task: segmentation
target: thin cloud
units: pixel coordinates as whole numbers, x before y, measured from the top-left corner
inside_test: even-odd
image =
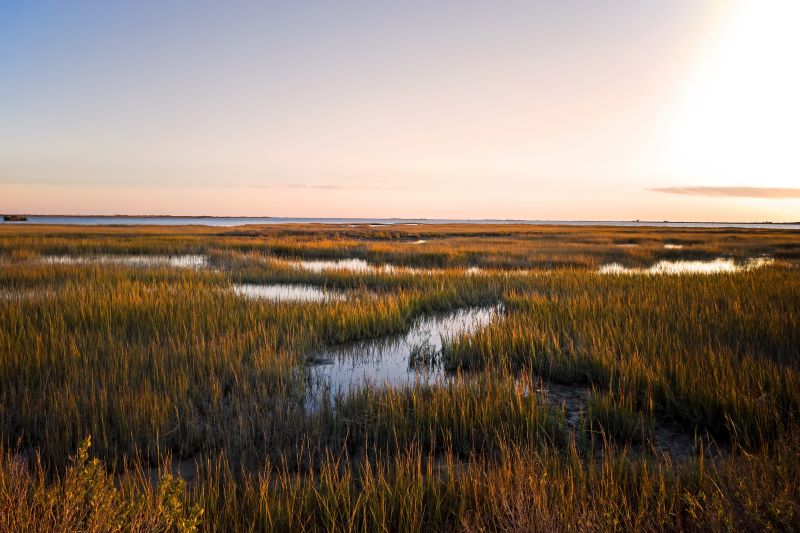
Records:
[[[791,198],[800,198],[800,188],[780,188],[758,187],[702,187],[674,187],[648,188],[649,191],[664,193],[695,196],[716,197],[735,197],[758,198],[772,199]]]
[[[268,189],[303,189],[326,190],[371,190],[380,191],[403,190],[419,190],[419,187],[407,187],[391,186],[379,184],[330,184],[308,183],[285,183],[279,184],[258,185],[257,188]]]

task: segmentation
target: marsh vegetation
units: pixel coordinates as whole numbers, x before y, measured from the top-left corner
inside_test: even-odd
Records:
[[[800,520],[800,241],[794,232],[777,230],[502,226],[297,226],[226,228],[13,226],[0,228],[0,530],[391,530],[798,530]]]

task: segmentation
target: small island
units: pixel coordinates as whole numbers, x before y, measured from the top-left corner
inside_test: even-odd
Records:
[[[27,221],[27,217],[22,215],[3,215],[3,220],[6,222],[20,222]]]

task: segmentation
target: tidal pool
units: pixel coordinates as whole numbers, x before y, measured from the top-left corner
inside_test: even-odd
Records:
[[[345,299],[345,295],[341,293],[332,291],[324,290],[310,285],[290,284],[233,284],[233,290],[236,294],[249,299],[277,301],[280,302],[320,302],[341,300]]]
[[[601,274],[629,275],[634,274],[656,275],[661,274],[673,275],[686,274],[701,274],[732,273],[750,270],[771,264],[774,260],[767,258],[757,258],[748,260],[745,264],[737,264],[731,259],[719,258],[711,261],[685,260],[672,261],[662,260],[647,268],[630,268],[617,263],[605,264],[597,271]]]
[[[413,353],[439,354],[444,340],[462,333],[474,332],[488,325],[502,310],[502,305],[490,307],[466,309],[447,314],[420,318],[407,333],[337,346],[311,353],[307,359],[310,364],[309,393],[306,399],[306,409],[316,411],[327,398],[335,403],[336,396],[359,390],[367,385],[397,387],[417,384],[434,385],[446,382],[450,375],[438,365],[414,365],[411,358]],[[560,384],[535,377],[532,382],[520,383],[524,394],[534,393],[544,402],[563,412],[568,430],[577,431],[588,413],[593,391],[585,386]],[[688,433],[655,421],[650,444],[655,452],[667,453],[674,459],[684,459],[691,456],[694,442]]]
[[[288,264],[292,267],[319,273],[332,270],[342,270],[359,273],[380,273],[403,274],[433,274],[445,270],[441,268],[423,268],[395,265],[386,263],[381,265],[372,264],[362,259],[354,259],[322,260],[308,260],[288,261]],[[464,273],[472,275],[486,272],[480,267],[472,266],[464,269]],[[416,241],[411,244],[418,244]]]
[[[288,261],[290,266],[318,273],[331,270],[342,270],[359,273],[375,272],[392,273],[409,273],[414,274],[433,273],[435,270],[392,265],[393,264],[374,265],[362,259],[340,259],[336,260],[310,260]]]
[[[409,331],[402,334],[361,341],[328,348],[310,354],[308,360],[311,364],[311,388],[308,406],[314,409],[325,394],[335,395],[344,394],[370,384],[396,386],[416,383],[438,383],[446,377],[439,367],[424,366],[417,368],[410,363],[412,351],[423,351],[428,354],[440,352],[444,339],[475,331],[487,325],[501,310],[501,306],[472,308],[441,315],[428,316],[417,320]]]
[[[345,270],[355,272],[364,272],[376,269],[373,265],[362,259],[340,259],[336,260],[303,260],[290,262],[291,265],[317,273],[329,270]]]

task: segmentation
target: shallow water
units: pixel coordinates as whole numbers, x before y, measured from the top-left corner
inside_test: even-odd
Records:
[[[733,273],[750,270],[771,264],[773,260],[768,258],[749,259],[745,264],[737,264],[731,259],[719,258],[711,261],[670,261],[664,260],[656,263],[648,268],[630,268],[617,263],[605,264],[597,271],[601,274],[629,275],[634,274],[656,275],[661,274],[673,275],[684,274],[700,274]]]
[[[45,256],[41,258],[41,262],[52,264],[78,265],[87,264],[105,264],[150,267],[164,266],[178,268],[203,268],[208,266],[208,258],[203,255],[189,255],[109,255],[87,256],[71,256],[67,255],[53,256]]]
[[[408,333],[352,343],[315,352],[309,355],[310,369],[310,389],[305,406],[312,411],[317,409],[325,396],[335,401],[335,396],[360,389],[368,385],[397,387],[418,384],[441,384],[451,377],[439,366],[415,368],[409,363],[414,346],[424,346],[427,353],[440,353],[443,344],[442,340],[463,333],[473,332],[484,327],[502,311],[502,305],[493,307],[468,309],[448,314],[423,318],[417,321]],[[535,380],[531,385],[521,385],[527,394],[532,384],[537,397],[563,412],[568,430],[577,431],[588,412],[593,392],[585,386],[559,384],[542,379]],[[692,456],[693,440],[687,432],[656,422],[649,445],[658,453],[666,452],[674,459],[684,459]]]
[[[345,295],[341,293],[325,290],[310,285],[290,284],[233,284],[233,290],[236,294],[249,299],[277,301],[280,302],[321,302],[339,300],[345,299]]]
[[[378,269],[363,259],[339,259],[337,260],[304,260],[289,262],[293,266],[318,273],[329,270],[345,270],[355,272],[365,272],[376,269]]]
[[[381,273],[404,274],[433,274],[441,272],[445,269],[439,268],[422,268],[406,266],[400,266],[386,263],[381,265],[372,264],[362,259],[354,259],[322,260],[310,260],[288,261],[290,267],[303,269],[318,273],[331,270],[342,270],[359,273]],[[472,275],[486,272],[481,267],[472,266],[464,269],[464,273]]]
[[[429,274],[435,271],[432,269],[424,269],[412,267],[399,266],[390,264],[376,265],[369,263],[362,259],[354,259],[322,260],[311,260],[289,261],[290,266],[318,273],[328,271],[343,270],[358,273],[386,273]]]
[[[311,369],[311,389],[309,405],[312,409],[326,392],[334,395],[365,387],[367,384],[396,386],[418,382],[435,383],[443,380],[446,376],[440,368],[413,368],[409,363],[412,350],[416,346],[424,346],[426,351],[438,353],[442,349],[443,339],[475,331],[487,325],[501,310],[500,306],[493,307],[466,309],[443,315],[432,316],[419,319],[407,333],[341,345],[312,353],[308,359],[315,363]]]
[[[684,245],[680,244],[672,244],[668,243],[663,246],[666,249],[682,249]]]

